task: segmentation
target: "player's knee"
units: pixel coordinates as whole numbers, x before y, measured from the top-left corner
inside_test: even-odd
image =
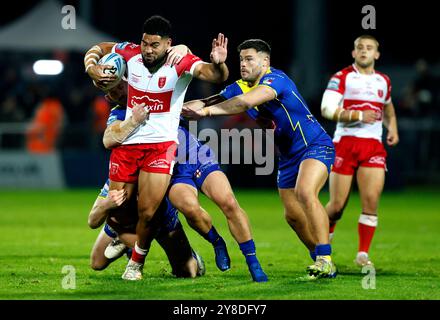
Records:
[[[143,206],[139,206],[138,211],[138,216],[140,221],[148,223],[153,217],[155,212],[154,208],[150,207]]]
[[[377,208],[378,200],[378,195],[374,194],[366,194],[368,195],[364,195],[362,201],[365,207],[369,209],[369,211],[375,211],[375,208]]]
[[[185,215],[188,219],[195,219],[200,218],[201,214],[201,209],[200,205],[197,200],[186,199],[182,205],[180,209]]]
[[[231,193],[229,194],[228,194],[221,199],[218,204],[223,212],[230,215],[238,212],[240,208],[238,203],[236,199],[232,193]]]
[[[100,259],[95,259],[97,258],[92,257],[90,262],[90,266],[93,270],[97,271],[101,271],[105,269],[108,265],[108,262]]]
[[[335,222],[341,219],[343,212],[343,206],[340,210],[336,210],[328,214],[329,218],[330,221]]]
[[[337,200],[332,202],[331,202],[329,206],[329,216],[336,217],[338,218],[336,220],[340,218],[345,207],[345,203],[346,202]]]
[[[302,205],[307,207],[311,205],[315,202],[316,198],[316,197],[313,192],[309,190],[306,188],[296,188],[295,191],[295,195],[297,199]]]
[[[92,217],[89,216],[88,221],[88,225],[91,229],[95,229],[99,227],[100,226],[99,221],[98,221]]]

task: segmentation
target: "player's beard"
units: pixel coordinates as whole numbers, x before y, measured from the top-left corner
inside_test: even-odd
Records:
[[[147,62],[144,57],[143,55],[142,57],[143,63],[145,67],[149,69],[152,68],[153,68],[164,63],[166,59],[167,55],[165,53],[163,56],[151,62]]]

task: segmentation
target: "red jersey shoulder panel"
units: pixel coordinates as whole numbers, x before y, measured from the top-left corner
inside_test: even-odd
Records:
[[[140,46],[136,44],[128,42],[122,42],[124,43],[119,43],[114,46],[114,52],[115,52],[123,56],[123,57],[127,62],[133,57],[141,53]]]
[[[179,64],[175,65],[176,71],[179,77],[185,72],[190,72],[191,68],[195,62],[199,61],[203,61],[198,57],[196,56],[191,54],[187,54],[180,62]]]

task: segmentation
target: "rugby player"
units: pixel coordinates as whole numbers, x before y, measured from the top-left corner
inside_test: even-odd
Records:
[[[386,139],[388,146],[395,146],[399,141],[397,122],[394,106],[391,97],[391,82],[389,77],[375,69],[375,62],[380,57],[378,41],[371,35],[362,35],[355,40],[352,55],[354,63],[333,75],[328,84],[323,96],[321,105],[322,115],[328,119],[337,122],[333,140],[336,151],[335,162],[329,180],[330,200],[325,207],[330,220],[330,238],[332,238],[337,222],[341,217],[348,202],[355,173],[361,200],[362,209],[358,222],[359,244],[355,262],[360,266],[372,264],[368,254],[369,250],[378,222],[378,203],[384,186],[387,154],[382,142],[382,125],[386,127],[388,131]]]
[[[128,200],[138,195],[138,212],[139,218],[136,228],[138,238],[131,257],[122,278],[128,280],[141,280],[143,267],[153,236],[151,228],[152,219],[168,188],[173,168],[177,139],[179,118],[187,87],[193,77],[203,80],[217,83],[225,81],[228,76],[228,69],[225,62],[227,55],[227,40],[221,33],[213,42],[210,58],[212,63],[205,63],[196,56],[189,54],[182,58],[179,64],[171,65],[166,63],[167,54],[172,42],[171,22],[160,16],[152,16],[145,21],[140,45],[129,43],[101,43],[91,48],[86,54],[85,67],[88,74],[99,87],[115,79],[104,73],[105,66],[98,67],[93,59],[87,58],[96,56],[98,59],[111,51],[122,55],[127,63],[128,94],[126,119],[130,117],[133,109],[136,105],[144,106],[149,113],[149,121],[140,124],[132,134],[123,141],[121,146],[112,150],[109,174],[111,190],[126,189]]]
[[[329,221],[325,210],[318,198],[319,192],[325,183],[334,160],[334,148],[331,139],[311,113],[292,80],[283,72],[270,66],[271,47],[264,41],[259,39],[249,39],[238,45],[241,79],[228,86],[219,94],[206,99],[189,102],[183,109],[183,114],[194,119],[210,116],[231,115],[246,112],[260,123],[266,122],[274,128],[275,142],[280,152],[277,184],[284,208],[286,220],[309,250],[315,260],[314,264],[307,267],[309,275],[315,277],[335,277],[336,268],[331,258],[331,249],[328,232]]]

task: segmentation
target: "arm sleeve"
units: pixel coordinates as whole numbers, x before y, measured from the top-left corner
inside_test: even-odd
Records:
[[[385,104],[387,104],[391,103],[391,94],[392,88],[391,81],[389,77],[386,77],[387,85],[387,96],[386,94]]]
[[[219,94],[226,100],[230,99],[238,95],[242,94],[242,92],[237,83],[234,82],[233,84],[229,85],[222,90]]]
[[[330,90],[335,91],[341,94],[342,95],[344,95],[345,91],[345,83],[346,75],[341,71],[332,76],[328,83],[327,88],[327,90]]]
[[[267,86],[274,90],[274,93],[275,91],[277,97],[281,95],[285,89],[289,87],[289,85],[284,77],[280,76],[281,75],[269,73],[262,77],[260,81],[259,85]]]
[[[187,54],[181,61],[178,65],[175,66],[176,68],[177,73],[179,77],[185,72],[190,73],[192,76],[195,66],[203,62],[200,58],[196,56],[191,54]]]
[[[140,46],[133,43],[127,42],[117,43],[112,49],[112,53],[113,52],[120,54],[125,60],[127,62],[134,56],[140,53]]]
[[[107,126],[118,120],[121,121],[125,121],[126,111],[125,107],[124,109],[116,107],[112,109],[107,121]]]
[[[341,100],[343,99],[343,95],[342,94],[338,92],[333,90],[327,89],[324,93],[321,104],[321,111],[323,116],[328,119],[331,120],[333,119],[335,112],[340,105]]]

